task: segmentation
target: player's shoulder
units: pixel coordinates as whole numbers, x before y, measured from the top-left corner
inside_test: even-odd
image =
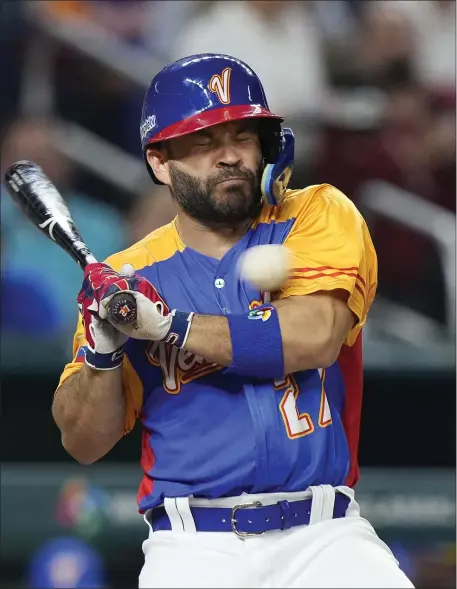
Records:
[[[337,188],[329,184],[316,184],[300,189],[287,190],[283,200],[278,206],[264,205],[259,222],[262,223],[287,221],[293,219],[297,219],[325,212],[328,213],[333,211],[337,214],[343,212],[358,216],[360,214],[352,201],[341,191]]]
[[[322,184],[312,185],[302,189],[287,191],[286,195],[281,205],[281,209],[280,214],[287,216],[299,216],[313,212],[332,212],[345,211],[349,213],[358,214],[358,210],[352,200],[340,190],[331,184],[324,183]]]
[[[179,242],[177,238],[174,221],[158,228],[137,242],[127,248],[108,257],[106,261],[114,270],[119,271],[122,266],[127,263],[132,264],[136,270],[137,270],[169,258],[175,254],[180,248]]]

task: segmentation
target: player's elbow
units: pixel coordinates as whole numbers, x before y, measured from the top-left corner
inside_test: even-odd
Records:
[[[333,364],[337,359],[340,351],[340,345],[330,337],[323,337],[318,339],[317,338],[306,347],[298,345],[295,350],[293,363],[296,371],[300,371],[318,368],[327,368]]]
[[[94,447],[90,448],[85,440],[82,444],[81,442],[63,434],[62,433],[61,439],[63,447],[68,454],[79,463],[82,465],[89,465],[94,463],[100,459],[107,452],[100,453],[99,449]]]
[[[340,353],[343,340],[339,331],[334,329],[334,321],[323,324],[321,329],[316,331],[316,336],[314,342],[314,359],[315,367],[322,368],[327,368],[334,364]]]
[[[356,318],[346,304],[347,293],[341,293],[339,297],[323,297],[319,299],[320,307],[315,311],[313,327],[308,333],[308,338],[302,336],[302,344],[297,346],[299,350],[301,346],[302,354],[301,361],[303,370],[315,368],[327,368],[334,364],[337,360],[344,342]]]
[[[106,455],[114,446],[119,441],[120,437],[117,432],[100,432],[87,429],[76,430],[63,430],[61,434],[61,441],[63,447],[69,455],[82,465],[89,465],[95,463]]]
[[[316,351],[315,358],[316,356],[315,362],[316,366],[320,368],[327,368],[334,364],[337,359],[341,349],[341,345],[330,338],[330,339]]]
[[[96,457],[83,455],[76,452],[71,451],[66,448],[65,449],[72,458],[81,465],[85,466],[93,464],[99,459]]]

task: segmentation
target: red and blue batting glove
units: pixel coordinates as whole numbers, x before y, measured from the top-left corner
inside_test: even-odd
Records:
[[[88,347],[86,354],[86,363],[97,369],[114,369],[122,363],[125,343],[129,338],[159,341],[164,341],[179,347],[183,347],[189,331],[193,314],[183,313],[176,311],[169,312],[168,307],[152,284],[146,279],[135,274],[132,265],[125,265],[119,274],[105,263],[96,263],[86,266],[83,284],[78,297],[78,303],[85,328]],[[135,297],[137,305],[137,320],[131,323],[111,325],[107,320],[107,306],[114,295],[122,292],[131,294]]]

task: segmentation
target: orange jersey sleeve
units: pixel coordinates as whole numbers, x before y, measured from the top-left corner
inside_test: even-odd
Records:
[[[291,278],[276,298],[310,294],[314,292],[344,289],[349,293],[348,306],[358,318],[346,341],[347,346],[353,344],[366,320],[367,314],[375,296],[377,284],[377,257],[367,226],[362,216],[350,199],[331,185],[324,184],[310,187],[301,191],[293,191],[284,202],[284,212],[287,217],[295,217],[295,222],[284,244],[292,253],[292,267]]]

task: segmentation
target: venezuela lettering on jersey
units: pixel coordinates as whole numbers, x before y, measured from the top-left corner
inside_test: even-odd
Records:
[[[210,363],[201,357],[187,351],[163,342],[151,342],[147,349],[147,355],[149,362],[153,365],[161,368],[163,377],[163,386],[166,392],[173,394],[178,394],[182,384],[186,384],[196,379],[221,369],[223,368],[215,363]]]
[[[166,392],[170,394],[179,394],[182,385],[189,383],[199,378],[224,368],[216,363],[207,362],[203,357],[194,354],[184,349],[180,349],[172,345],[161,342],[151,342],[146,350],[147,358],[152,365],[161,368],[163,380],[163,386]],[[250,311],[264,304],[263,301],[253,301],[249,306]]]

